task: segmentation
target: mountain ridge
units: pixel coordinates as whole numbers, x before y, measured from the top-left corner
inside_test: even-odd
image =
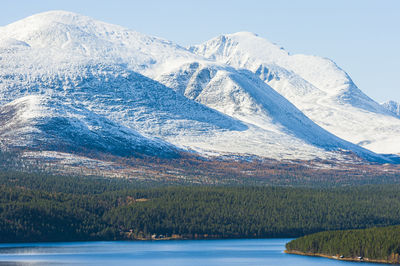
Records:
[[[315,56],[300,55],[292,55],[268,41],[253,34],[245,33],[226,34],[207,41],[202,44],[188,47],[193,52],[214,61],[227,64],[233,67],[248,69],[257,75],[265,82],[285,97],[317,124],[336,135],[351,142],[380,153],[398,153],[400,140],[400,120],[396,118],[387,110],[367,96],[354,84],[349,75],[329,59]]]
[[[55,108],[74,110],[78,107],[98,118],[94,120],[108,121],[116,131],[121,128],[153,147],[153,140],[160,139],[162,146],[196,152],[200,154],[213,153],[251,154],[262,157],[280,159],[334,159],[343,160],[342,151],[350,151],[367,160],[392,163],[392,160],[340,139],[317,125],[267,83],[263,82],[256,73],[203,57],[169,41],[139,33],[122,27],[101,22],[82,15],[61,11],[53,11],[36,15],[0,28],[0,105],[4,106],[23,97],[42,97],[56,100]],[[106,132],[96,131],[95,126],[92,133],[102,136]],[[304,81],[309,90],[315,90],[310,82]],[[287,75],[294,73],[288,70]]]

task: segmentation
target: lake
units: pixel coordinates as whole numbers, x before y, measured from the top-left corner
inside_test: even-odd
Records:
[[[340,265],[349,266],[362,264],[355,262],[345,262],[322,258],[293,255],[283,253],[285,244],[290,239],[242,239],[240,240],[198,240],[164,241],[143,241],[127,242],[123,241],[103,242],[42,243],[16,244],[0,244],[0,265],[121,265],[200,265],[204,266],[221,265],[270,265],[289,266]],[[368,263],[367,266],[378,265],[382,264]]]

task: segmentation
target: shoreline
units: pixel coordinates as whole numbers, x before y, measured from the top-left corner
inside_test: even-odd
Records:
[[[61,243],[84,242],[138,242],[167,241],[180,241],[203,240],[254,240],[277,239],[284,239],[288,241],[294,238],[282,237],[271,237],[261,238],[239,237],[196,237],[198,238],[193,237],[191,238],[179,236],[179,237],[173,236],[175,237],[151,238],[152,237],[146,238],[141,237],[137,238],[131,238],[109,239],[97,239],[81,240],[83,239],[77,240],[68,240],[46,241],[41,240],[37,241],[33,240],[21,241],[0,241],[0,245],[13,244],[24,244],[45,243]]]
[[[309,253],[293,250],[289,251],[284,249],[284,253],[289,254],[306,256],[321,257],[343,261],[360,262],[378,263],[385,264],[395,264],[399,265],[399,263],[392,262],[387,260],[371,259],[367,258],[363,258],[361,259],[353,257],[346,257],[340,258],[339,256],[335,256],[319,253]]]

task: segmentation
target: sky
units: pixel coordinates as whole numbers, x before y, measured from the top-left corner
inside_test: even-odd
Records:
[[[143,33],[168,39],[183,46],[200,43],[222,34],[243,31],[253,32],[283,47],[292,54],[298,53],[316,55],[332,59],[336,64],[347,72],[359,88],[369,96],[379,102],[390,100],[400,101],[400,85],[398,81],[400,74],[400,0],[290,0],[239,0],[145,0],[139,1],[129,0],[0,0],[0,27],[33,14],[51,10],[65,10],[80,13],[110,23],[121,25]]]

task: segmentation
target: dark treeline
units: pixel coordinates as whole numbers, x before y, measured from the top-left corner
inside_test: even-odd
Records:
[[[299,238],[290,242],[286,246],[287,250],[292,251],[299,251],[305,253],[316,253],[347,258],[354,258],[361,257],[370,259],[381,260],[393,263],[399,263],[400,245],[400,226],[389,226],[391,227],[373,228],[358,230],[330,231],[317,233]]]
[[[318,189],[314,188],[271,187],[183,186],[166,186],[121,179],[97,179],[84,177],[51,176],[40,174],[2,173],[0,175],[0,242],[32,241],[112,240],[117,239],[148,239],[153,235],[176,236],[186,238],[233,238],[296,237],[327,230],[353,229],[400,224],[400,185],[383,185]]]

